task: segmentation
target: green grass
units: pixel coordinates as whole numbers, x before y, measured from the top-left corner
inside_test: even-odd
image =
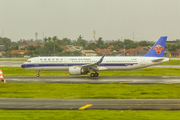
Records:
[[[26,61],[31,58],[0,58],[0,61]]]
[[[180,60],[170,60],[170,61],[159,64],[160,65],[180,65]]]
[[[119,84],[115,84],[111,83],[107,84],[84,84],[86,83],[78,84],[73,84],[53,83],[8,83],[4,84],[2,81],[0,84],[0,98],[49,98],[66,99],[64,98],[71,99],[81,99],[79,98],[87,99],[85,98],[94,99],[111,99],[109,98],[118,99],[141,99],[151,98],[158,99],[163,98],[167,99],[172,98],[176,98],[180,99],[180,85],[176,84],[171,84],[165,85],[161,84],[145,85],[137,85]]]
[[[180,76],[180,68],[144,68],[142,69],[133,70],[127,71],[99,71],[100,76]],[[3,72],[4,76],[35,76],[37,73],[37,71],[26,70],[21,68],[22,67],[2,67],[0,68]],[[70,76],[68,71],[41,71],[40,74],[42,76]],[[85,76],[89,76],[89,73],[88,75]]]
[[[70,120],[84,120],[82,119],[91,120],[130,120],[128,119],[133,120],[178,120],[180,117],[180,111],[159,110],[145,111],[141,111],[133,110],[135,111],[129,110],[123,110],[125,111],[119,110],[85,110],[81,111],[69,110],[23,110],[0,110],[0,119],[3,120],[20,120],[24,119],[29,120]]]

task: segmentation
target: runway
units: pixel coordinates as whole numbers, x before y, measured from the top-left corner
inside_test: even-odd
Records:
[[[22,64],[26,61],[0,61],[0,67],[21,67],[21,63]]]
[[[171,110],[180,110],[180,99],[14,99],[16,98],[10,99],[9,98],[5,99],[1,98],[0,101],[0,109],[15,110],[80,110],[95,109],[99,109],[118,110],[130,110],[128,109],[135,110],[159,110],[161,109],[166,110],[164,109]]]
[[[34,77],[36,76],[32,77],[24,76],[25,77],[11,76],[5,76],[4,78],[8,84],[8,82],[35,82],[52,83],[71,83],[69,84],[84,83],[95,84],[110,83],[133,84],[180,84],[180,77],[178,76],[151,76],[147,77],[135,76],[121,76],[115,77],[117,76],[111,77],[105,76],[95,77],[83,76],[79,76],[71,77],[73,76],[65,77]]]

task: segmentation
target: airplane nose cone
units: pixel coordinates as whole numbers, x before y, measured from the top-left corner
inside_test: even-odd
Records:
[[[23,68],[25,68],[25,65],[23,64],[20,66]]]

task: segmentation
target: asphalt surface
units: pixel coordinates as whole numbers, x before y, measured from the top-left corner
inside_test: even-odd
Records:
[[[94,78],[81,76],[79,77],[75,76],[67,77],[38,77],[40,78],[34,77],[30,77],[24,76],[26,77],[20,77],[16,76],[12,77],[4,76],[5,80],[8,82],[43,82],[60,83],[89,83],[93,84],[110,83],[117,83],[134,84],[179,84],[180,82],[180,77],[170,77],[166,76],[158,77],[151,77],[153,76],[147,77],[105,77],[101,76],[97,78],[97,77]],[[24,61],[0,61],[0,66],[15,67],[20,67],[21,65]],[[157,65],[151,67],[158,68],[180,68],[180,66],[174,65]]]
[[[24,76],[25,77],[19,76],[6,76],[3,78],[7,81],[5,82],[36,82],[53,83],[68,83],[72,84],[79,83],[99,84],[106,83],[113,83],[130,84],[180,84],[180,77],[160,76],[151,76],[147,77],[133,76],[129,77],[129,76],[107,77],[109,76],[92,77],[86,76],[80,76],[58,77],[34,77],[36,76],[32,77]]]
[[[15,98],[11,99],[0,99],[0,109],[15,110],[77,110],[96,109],[100,109],[119,110],[130,110],[128,109],[135,110],[158,110],[162,109],[173,110],[180,110],[180,99],[18,99],[20,98],[14,99]]]
[[[0,66],[3,67],[21,67],[21,65],[26,61],[0,61]]]

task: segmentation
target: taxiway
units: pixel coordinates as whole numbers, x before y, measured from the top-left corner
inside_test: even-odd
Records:
[[[15,110],[75,110],[94,109],[100,109],[119,110],[130,110],[128,109],[135,110],[159,110],[161,109],[166,110],[164,109],[173,110],[180,110],[180,99],[30,99],[32,98],[28,99],[12,98],[13,99],[7,98],[1,98],[0,101],[0,109]]]
[[[180,77],[178,76],[151,76],[147,77],[135,76],[121,76],[115,77],[117,76],[112,77],[104,76],[96,77],[82,76],[78,76],[60,77],[44,77],[46,76],[40,77],[33,77],[23,76],[25,77],[17,76],[6,76],[3,78],[7,81],[5,82],[36,82],[53,83],[84,83],[95,84],[110,83],[114,83],[131,84],[180,84]]]

